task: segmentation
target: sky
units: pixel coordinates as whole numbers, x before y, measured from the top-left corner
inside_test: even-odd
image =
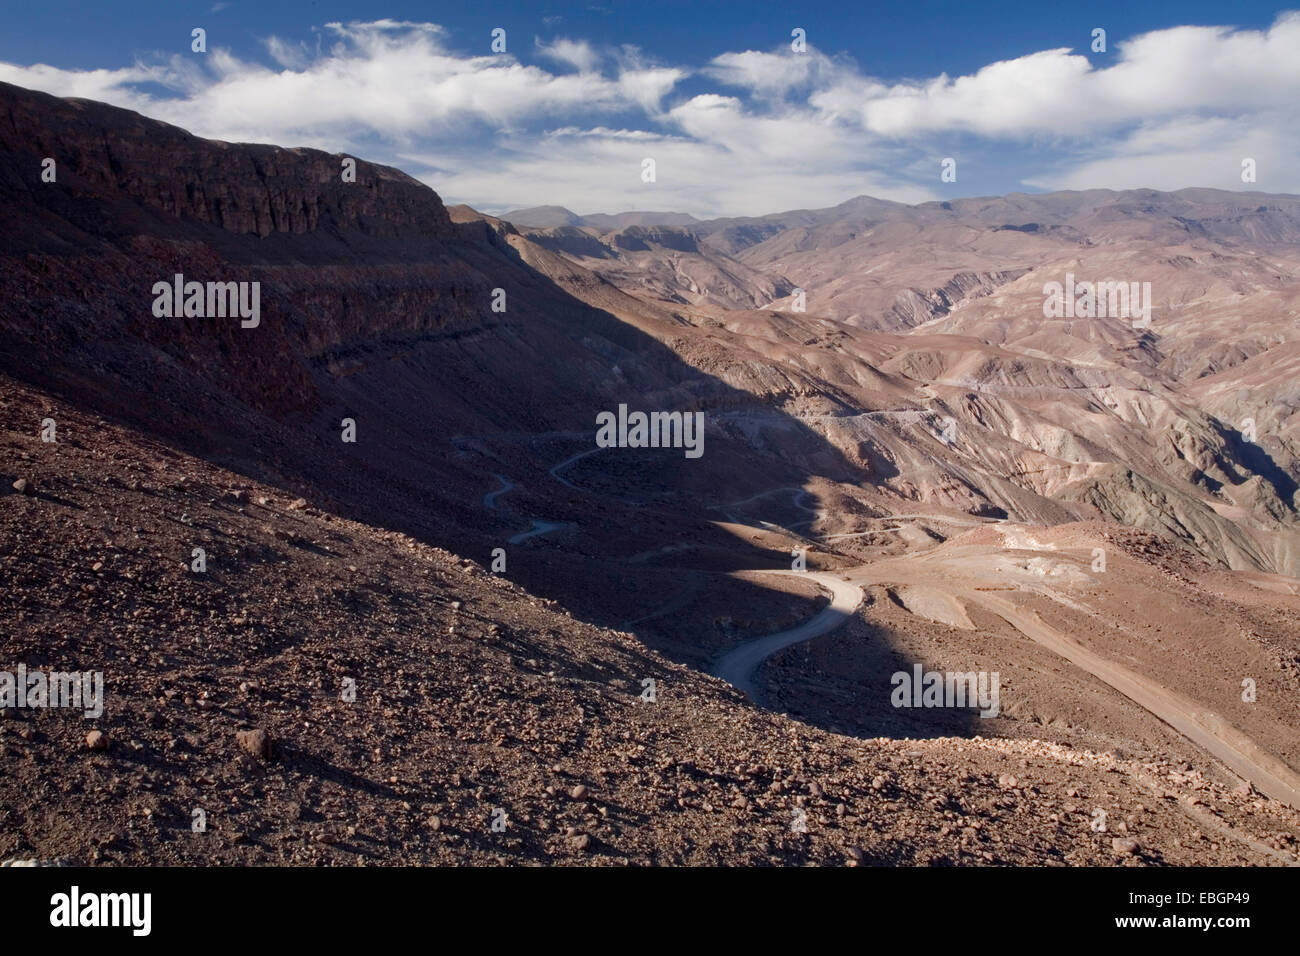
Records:
[[[1143,2],[780,3],[691,0],[505,3],[241,2],[44,1],[8,9],[0,25],[0,80],[62,96],[80,96],[130,108],[210,138],[322,148],[396,166],[432,187],[448,203],[465,202],[489,214],[534,205],[563,205],[578,213],[665,209],[707,218],[830,206],[862,194],[905,202],[1062,189],[1211,187],[1300,194],[1300,12],[1261,3]],[[1253,160],[1256,182],[1243,182],[1243,160]],[[494,29],[504,31],[504,50],[492,50]],[[196,50],[193,30],[204,30],[204,50]]]

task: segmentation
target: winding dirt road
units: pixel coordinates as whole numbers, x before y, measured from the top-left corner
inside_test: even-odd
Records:
[[[503,475],[497,474],[493,476],[501,483],[500,487],[483,495],[482,500],[482,506],[490,510],[497,510],[497,505],[496,501],[498,497],[507,493],[515,487],[513,483]]]
[[[1094,654],[1073,640],[1045,624],[1036,613],[1016,607],[1013,603],[985,592],[967,591],[963,597],[992,611],[1027,636],[1099,679],[1144,708],[1220,761],[1267,796],[1300,810],[1300,776],[1245,735],[1203,706],[1127,668]]]
[[[793,628],[747,641],[729,651],[717,660],[711,669],[712,674],[725,680],[744,693],[756,703],[761,703],[753,678],[755,670],[763,661],[784,648],[807,641],[835,630],[847,622],[863,601],[865,595],[860,587],[845,581],[836,573],[783,571],[767,573],[789,575],[798,574],[813,580],[831,594],[831,603],[812,618]]]
[[[1093,653],[1074,640],[1046,625],[1036,613],[983,590],[963,590],[960,596],[1000,616],[1020,632],[1115,689],[1201,747],[1264,794],[1300,810],[1300,775],[1217,715],[1193,701],[1128,668]],[[753,677],[759,665],[779,651],[831,632],[844,625],[865,600],[862,585],[843,580],[842,573],[775,571],[770,574],[804,574],[831,594],[831,603],[816,615],[793,628],[746,641],[722,655],[711,668],[711,673],[733,685],[757,704],[763,704]],[[531,529],[508,539],[513,544],[574,525],[535,520]],[[568,458],[548,470],[552,478],[569,487],[581,491],[558,472],[601,449],[589,449]],[[731,508],[774,493],[787,491],[796,493],[795,505],[816,515],[816,511],[803,504],[806,492],[797,488],[777,488],[720,508]],[[515,488],[503,475],[495,475],[502,487],[483,495],[483,506],[495,511],[497,497]]]
[[[569,488],[578,491],[586,491],[584,489],[561,476],[559,472],[578,461],[604,449],[597,447],[575,454],[549,469],[549,474],[557,481]]]

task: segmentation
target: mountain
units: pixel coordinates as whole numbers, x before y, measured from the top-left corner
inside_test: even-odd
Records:
[[[629,227],[688,227],[699,221],[689,214],[670,212],[644,211],[627,211],[615,214],[590,214],[582,217],[581,225],[601,229],[623,229]]]
[[[790,295],[794,286],[781,276],[756,270],[707,245],[703,245],[691,230],[672,227],[633,225],[605,230],[567,226],[527,229],[524,234],[534,243],[554,251],[628,292],[667,303],[699,305],[711,304],[733,309],[757,309]]]
[[[633,226],[653,227],[658,226],[678,227],[690,225],[700,221],[688,214],[669,212],[639,211],[628,211],[616,214],[592,214],[580,216],[563,207],[555,206],[538,206],[503,213],[499,218],[521,227],[538,228],[561,227],[588,227],[600,230],[615,230]]]
[[[563,207],[557,206],[538,206],[525,209],[513,210],[502,214],[499,218],[519,226],[531,227],[581,226],[584,218]]]

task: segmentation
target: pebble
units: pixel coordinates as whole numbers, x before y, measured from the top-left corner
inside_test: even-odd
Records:
[[[1112,850],[1116,855],[1127,856],[1133,856],[1137,855],[1140,849],[1140,845],[1137,840],[1130,838],[1121,838],[1117,837],[1112,839]]]
[[[248,753],[261,759],[269,759],[271,754],[271,743],[269,737],[263,729],[238,730],[236,736],[239,746]]]

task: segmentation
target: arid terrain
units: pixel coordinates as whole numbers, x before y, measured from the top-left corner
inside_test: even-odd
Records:
[[[1300,197],[1209,190],[1055,193],[908,205],[861,197],[832,208],[708,222],[672,212],[580,216],[554,206],[492,216],[441,199],[402,171],[357,160],[355,183],[339,177],[343,155],[210,141],[122,109],[0,86],[0,669],[103,671],[103,716],[50,709],[0,708],[0,859],[132,864],[1293,865],[1300,860],[1300,394]],[[703,452],[597,445],[597,416],[619,409],[703,414]],[[1150,319],[1045,316],[1044,285],[1067,278],[1150,283]],[[156,316],[154,286],[179,274],[189,281],[260,283],[260,322],[244,328],[238,316]],[[898,706],[893,679],[916,669],[998,676],[998,706]]]

